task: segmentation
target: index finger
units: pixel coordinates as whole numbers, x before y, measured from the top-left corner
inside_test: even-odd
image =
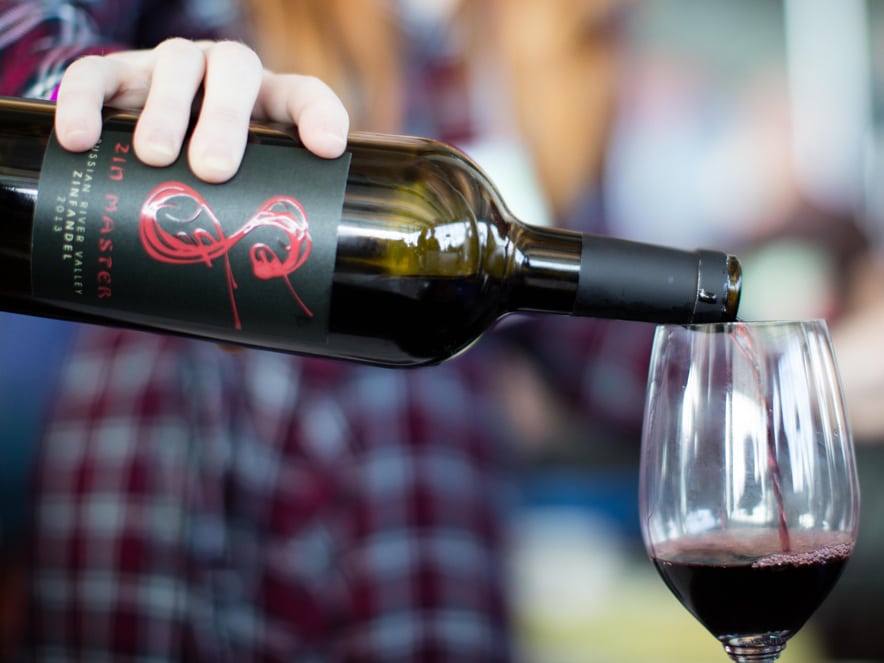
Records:
[[[55,119],[55,128],[58,141],[66,149],[73,151],[83,151],[92,147],[98,140],[101,130],[102,108],[107,101],[118,96],[126,80],[127,65],[118,60],[103,56],[89,55],[74,61],[65,72],[58,90]],[[129,94],[146,96],[150,81],[130,71],[126,87]]]

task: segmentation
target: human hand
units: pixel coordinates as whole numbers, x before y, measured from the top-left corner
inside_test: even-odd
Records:
[[[321,157],[334,158],[344,152],[350,119],[341,101],[325,83],[313,77],[291,74],[278,74],[265,70],[257,54],[245,45],[230,41],[191,41],[174,37],[152,49],[117,52],[103,56],[86,56],[74,62],[67,70],[58,89],[55,124],[58,142],[69,151],[83,151],[92,147],[100,136],[102,106],[142,110],[132,139],[137,157],[150,166],[166,166],[177,160],[191,116],[191,106],[201,84],[204,88],[202,106],[188,149],[188,161],[195,175],[209,183],[225,182],[237,172],[244,152],[250,119],[296,124],[304,146]]]

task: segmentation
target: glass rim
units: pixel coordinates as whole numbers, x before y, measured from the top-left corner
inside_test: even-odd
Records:
[[[689,323],[664,323],[657,325],[658,329],[683,329],[687,331],[693,331],[711,333],[721,333],[743,328],[750,329],[757,329],[794,326],[821,327],[827,330],[828,326],[825,318],[817,317],[815,318],[793,319],[745,320],[707,322]]]

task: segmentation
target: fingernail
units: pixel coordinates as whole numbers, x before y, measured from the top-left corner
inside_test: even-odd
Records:
[[[63,130],[63,132],[67,138],[77,140],[84,136],[88,134],[87,130],[82,128],[67,128]]]
[[[347,136],[334,132],[326,132],[325,135],[330,144],[338,147],[342,147],[346,146],[347,142]]]
[[[178,151],[174,146],[171,141],[165,138],[153,138],[148,141],[149,150],[150,149],[159,157],[171,160],[177,157]]]
[[[199,159],[199,163],[203,172],[213,177],[219,177],[228,178],[235,172],[239,165],[237,161],[233,156],[231,149],[227,144],[214,144],[205,150]]]
[[[162,166],[167,165],[175,161],[179,153],[179,146],[169,134],[163,131],[155,131],[142,139],[139,143],[136,138],[136,152],[141,160],[150,165]]]
[[[65,144],[75,147],[77,149],[86,149],[90,146],[87,144],[92,142],[88,131],[76,128],[74,129],[69,129],[64,132],[64,140]]]
[[[56,132],[60,143],[67,149],[79,152],[89,149],[94,145],[95,141],[94,134],[85,128],[73,127],[61,128]]]
[[[318,135],[312,145],[315,152],[321,156],[332,158],[340,156],[346,148],[347,142],[347,137],[335,132],[326,131]]]

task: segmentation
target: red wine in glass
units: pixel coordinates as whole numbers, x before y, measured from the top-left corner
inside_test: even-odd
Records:
[[[785,638],[793,636],[815,611],[836,583],[852,551],[852,545],[833,534],[819,537],[801,544],[808,552],[773,553],[764,557],[745,556],[715,537],[691,541],[683,540],[663,557],[653,557],[652,561],[668,587],[687,609],[718,639],[727,639],[764,633],[776,633]],[[777,544],[775,532],[769,532],[771,542],[758,541],[758,546],[769,547]]]

